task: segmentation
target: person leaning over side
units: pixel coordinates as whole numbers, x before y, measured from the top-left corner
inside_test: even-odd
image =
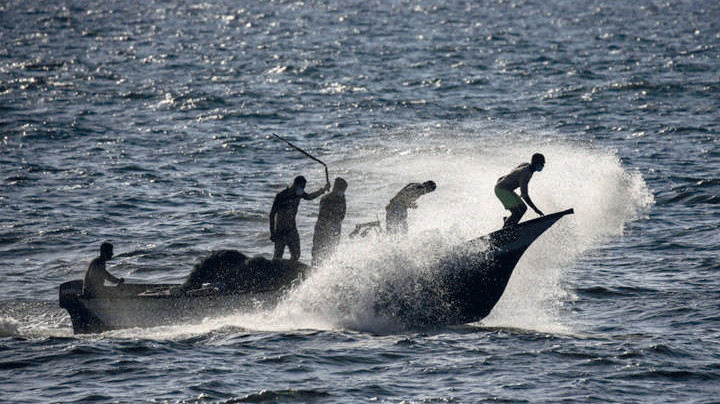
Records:
[[[417,208],[416,202],[421,196],[434,191],[437,187],[434,181],[427,181],[421,184],[419,183],[411,183],[407,185],[394,196],[386,207],[386,227],[388,233],[393,234],[407,233],[408,229],[407,223],[408,209],[413,209]]]

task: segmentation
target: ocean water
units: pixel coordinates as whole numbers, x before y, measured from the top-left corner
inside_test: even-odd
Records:
[[[720,232],[720,5],[715,1],[406,0],[334,1],[6,0],[0,8],[0,402],[309,402],[467,403],[486,402],[720,402]],[[113,331],[95,335],[73,335],[68,315],[57,305],[58,284],[81,277],[103,240],[114,242],[116,255],[108,270],[133,282],[182,282],[195,262],[214,249],[233,248],[251,255],[271,255],[267,217],[274,195],[302,173],[311,191],[324,184],[324,168],[270,136],[279,133],[327,163],[331,177],[342,176],[350,183],[343,242],[334,260],[316,270],[274,309],[206,319],[199,323]],[[497,230],[505,213],[492,192],[494,181],[535,152],[544,152],[548,164],[529,184],[534,202],[547,213],[573,207],[576,214],[562,219],[530,248],[517,266],[505,294],[490,316],[478,323],[427,330],[402,330],[372,314],[374,292],[412,271],[431,271],[425,264],[452,244]],[[410,214],[408,239],[393,245],[380,239],[350,240],[346,235],[356,224],[384,218],[384,205],[405,183],[430,179],[439,185]],[[308,261],[317,202],[304,201],[298,215],[304,261]]]

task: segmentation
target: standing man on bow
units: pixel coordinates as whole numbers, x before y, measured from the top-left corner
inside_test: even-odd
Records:
[[[540,216],[545,216],[534,204],[531,199],[528,192],[528,184],[534,173],[542,171],[545,164],[545,158],[541,153],[537,153],[532,156],[530,163],[525,163],[521,164],[508,174],[498,179],[494,190],[496,195],[506,209],[511,211],[510,217],[504,218],[504,227],[508,227],[517,224],[526,211],[527,207],[523,200]],[[522,191],[520,197],[513,191],[518,188]]]
[[[299,176],[294,179],[293,184],[276,195],[270,213],[270,240],[274,242],[274,252],[273,259],[281,259],[283,255],[286,246],[290,249],[290,261],[298,261],[301,254],[299,234],[296,225],[296,217],[299,205],[301,199],[312,200],[318,197],[331,188],[329,182],[322,188],[314,192],[309,194],[305,192],[306,179],[302,176]]]

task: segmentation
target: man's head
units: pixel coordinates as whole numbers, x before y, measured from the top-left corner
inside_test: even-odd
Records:
[[[107,242],[103,242],[100,247],[100,254],[103,259],[108,260],[112,258],[113,256],[113,246],[111,243]]]
[[[431,192],[435,190],[436,188],[436,184],[435,182],[430,180],[423,183],[423,187],[425,188],[426,192]]]
[[[298,176],[294,179],[292,187],[297,195],[302,195],[304,194],[305,186],[307,181],[306,181],[305,177],[301,176]]]
[[[532,157],[531,161],[531,165],[533,169],[533,170],[538,172],[542,170],[545,164],[545,156],[539,153],[535,153]]]
[[[300,187],[304,188],[307,182],[304,176],[296,176],[293,182],[293,187]]]
[[[333,189],[336,192],[343,192],[347,189],[348,185],[347,181],[340,177],[337,177],[334,182]]]

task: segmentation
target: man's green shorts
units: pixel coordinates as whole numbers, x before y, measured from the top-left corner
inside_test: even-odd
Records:
[[[512,191],[499,187],[495,187],[494,191],[499,200],[500,200],[505,208],[509,210],[523,204],[522,198]]]

